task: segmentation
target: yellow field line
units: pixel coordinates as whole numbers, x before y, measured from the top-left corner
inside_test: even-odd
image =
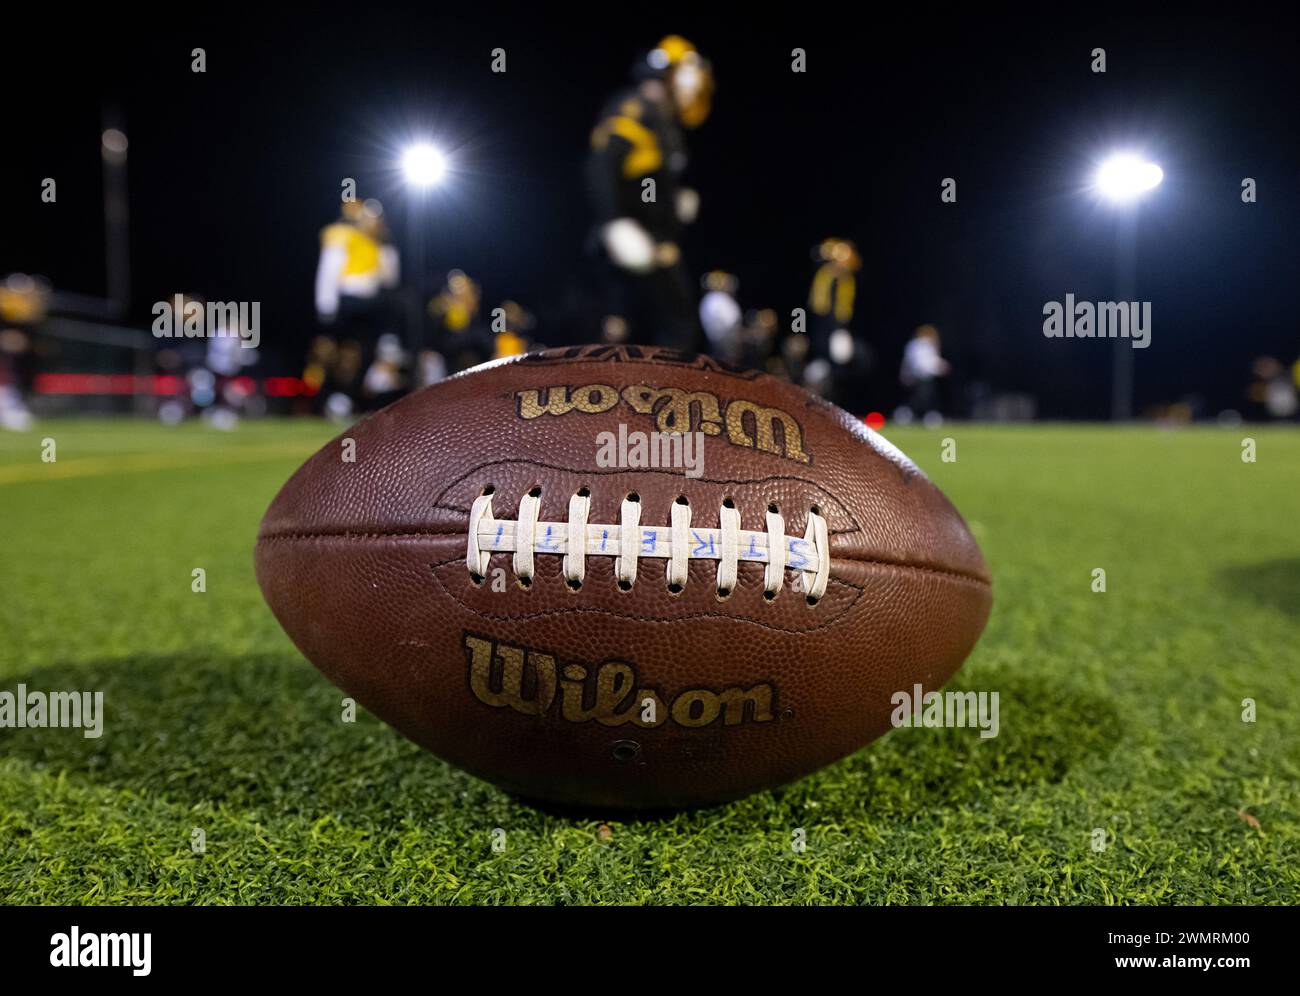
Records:
[[[26,464],[0,467],[0,485],[19,483],[145,472],[192,467],[217,466],[256,462],[288,456],[305,457],[315,450],[313,444],[278,443],[264,445],[171,454],[130,454],[112,457],[99,457],[63,460],[48,464],[37,461]]]

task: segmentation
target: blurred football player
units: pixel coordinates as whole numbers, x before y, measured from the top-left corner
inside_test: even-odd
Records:
[[[681,251],[682,235],[698,213],[699,195],[681,182],[688,161],[683,129],[698,128],[710,114],[713,85],[712,68],[688,40],[670,34],[633,67],[634,86],[616,94],[606,106],[591,136],[588,182],[596,220],[592,249],[603,261],[607,294],[605,339],[660,344],[693,351],[701,345],[692,285]]]
[[[203,413],[209,424],[217,429],[232,430],[237,427],[239,417],[252,397],[247,373],[258,361],[258,350],[244,334],[241,327],[229,325],[226,316],[220,316],[217,327],[210,331],[207,341],[204,367],[212,376],[212,402]]]
[[[161,422],[167,425],[178,425],[192,415],[204,413],[216,401],[216,376],[207,365],[207,338],[182,336],[157,339],[158,346],[155,356],[155,366],[159,373],[176,379],[177,390],[161,396],[157,413]],[[184,319],[206,321],[207,302],[204,297],[191,293],[177,293],[169,296],[176,303],[175,314],[179,322]]]
[[[364,373],[363,394],[369,407],[377,409],[397,400],[405,391],[407,381],[405,374],[408,363],[408,356],[398,336],[392,333],[383,333],[377,341],[374,359]]]
[[[492,358],[495,359],[522,354],[528,351],[530,342],[528,336],[535,324],[535,316],[513,300],[505,300],[494,310],[492,324],[493,346]]]
[[[781,344],[780,351],[781,368],[783,376],[795,383],[805,383],[805,376],[809,339],[806,334],[794,332],[785,337]]]
[[[326,399],[334,391],[333,372],[337,357],[337,344],[332,337],[325,335],[316,335],[311,342],[301,378],[308,401],[303,407],[318,415],[323,414]]]
[[[804,385],[813,392],[850,406],[856,403],[865,386],[865,379],[872,366],[874,354],[867,342],[851,330],[857,292],[856,273],[861,269],[861,259],[854,243],[847,239],[827,238],[813,249],[813,259],[817,264],[809,294],[808,353],[803,377]]]
[[[315,283],[315,301],[318,318],[338,343],[354,345],[360,356],[353,377],[339,384],[326,403],[336,414],[365,404],[364,373],[374,361],[379,336],[395,331],[394,309],[389,294],[399,283],[399,259],[383,220],[383,206],[376,199],[343,202],[340,219],[322,229],[320,254]]]
[[[453,269],[448,272],[443,289],[428,302],[427,311],[435,326],[434,342],[437,349],[446,359],[449,372],[455,373],[476,365],[488,359],[491,352],[489,337],[480,320],[481,289],[479,285],[461,269]]]
[[[818,264],[809,293],[809,311],[810,356],[828,358],[831,352],[830,341],[836,331],[847,329],[853,318],[856,294],[856,273],[861,269],[861,260],[854,243],[845,239],[829,238],[822,241],[813,251],[813,260]]]

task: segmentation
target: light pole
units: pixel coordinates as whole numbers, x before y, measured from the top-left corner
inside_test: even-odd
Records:
[[[127,183],[128,138],[120,125],[120,116],[116,109],[104,108],[104,127],[101,134],[101,154],[103,173],[103,204],[105,227],[106,291],[110,312],[116,320],[129,310],[131,291],[128,188]]]
[[[428,193],[443,182],[448,172],[448,160],[439,148],[425,140],[407,146],[400,156],[400,166],[409,190],[407,198],[407,244],[409,259],[403,270],[411,275],[407,280],[410,288],[408,321],[411,332],[411,344],[417,353],[424,348],[424,308],[427,273],[425,230],[423,217]]]
[[[1094,189],[1118,210],[1117,227],[1117,292],[1121,303],[1133,299],[1136,277],[1137,207],[1142,195],[1158,186],[1163,178],[1163,170],[1156,164],[1130,153],[1120,153],[1111,156],[1100,165],[1094,179]],[[1132,343],[1126,339],[1116,338],[1113,349],[1111,415],[1112,421],[1128,421],[1132,416],[1134,361]]]

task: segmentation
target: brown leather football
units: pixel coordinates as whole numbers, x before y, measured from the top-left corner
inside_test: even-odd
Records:
[[[487,364],[420,391],[363,420],[312,456],[285,485],[263,519],[256,549],[257,578],[274,613],[303,654],[359,703],[443,759],[525,797],[586,806],[648,808],[715,803],[789,781],[854,751],[890,729],[893,692],[937,689],[959,668],[983,629],[992,603],[987,565],[960,515],[908,458],[849,414],[781,380],[702,357],[653,348],[592,346],[547,351]]]

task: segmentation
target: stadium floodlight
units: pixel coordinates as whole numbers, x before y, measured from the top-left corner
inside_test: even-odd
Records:
[[[1131,201],[1157,186],[1163,181],[1163,171],[1160,166],[1132,154],[1122,153],[1113,155],[1100,165],[1095,178],[1095,187],[1106,199],[1119,203]]]
[[[403,153],[401,159],[401,166],[408,183],[415,187],[428,188],[438,185],[445,176],[447,169],[446,156],[435,146],[426,142],[410,145]]]
[[[1163,180],[1163,169],[1158,165],[1133,152],[1116,152],[1100,163],[1093,180],[1093,187],[1101,197],[1117,207],[1129,207],[1117,212],[1119,239],[1117,254],[1117,283],[1122,299],[1131,299],[1136,278],[1137,232],[1137,202],[1143,194],[1157,187]],[[1112,420],[1127,421],[1132,417],[1134,373],[1133,350],[1127,342],[1117,339],[1115,343],[1112,373]]]
[[[129,145],[128,139],[124,132],[116,128],[108,128],[101,133],[101,150],[104,157],[116,162],[124,161]]]

